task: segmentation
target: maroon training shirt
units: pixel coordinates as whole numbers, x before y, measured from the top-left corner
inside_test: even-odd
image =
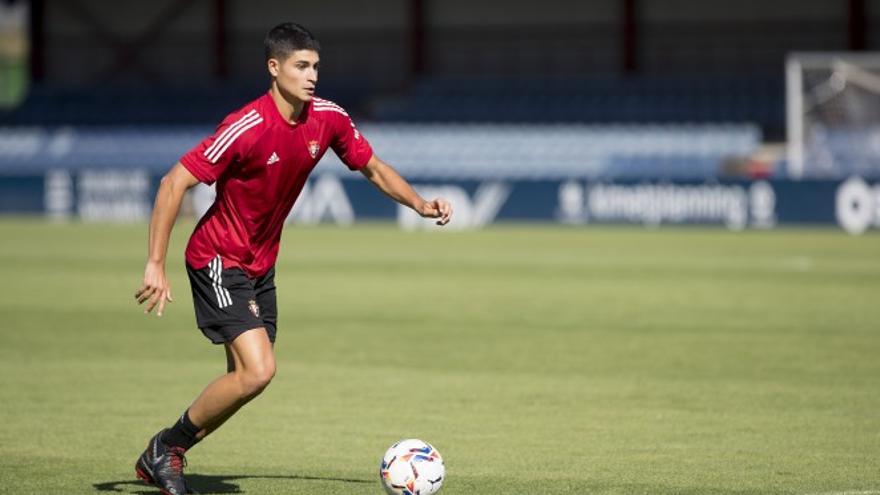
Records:
[[[326,151],[330,147],[351,170],[358,170],[364,167],[372,156],[371,146],[358,131],[347,113],[333,102],[317,98],[306,105],[296,123],[289,123],[281,115],[268,93],[227,116],[214,133],[182,157],[180,161],[197,179],[209,185],[216,182],[216,200],[197,225],[186,248],[186,261],[195,269],[203,268],[219,254],[224,268],[239,267],[252,277],[263,276],[274,264],[277,257],[283,224],[306,182],[307,177]]]

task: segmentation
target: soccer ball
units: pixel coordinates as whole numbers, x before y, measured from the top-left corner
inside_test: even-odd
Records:
[[[380,466],[380,478],[386,492],[390,495],[432,495],[439,491],[445,478],[445,469],[442,457],[439,452],[426,442],[416,439],[408,439],[397,442],[386,451]]]

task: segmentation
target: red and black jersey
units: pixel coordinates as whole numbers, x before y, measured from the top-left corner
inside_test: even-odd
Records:
[[[203,268],[219,254],[224,268],[239,267],[252,277],[262,276],[273,266],[277,258],[283,224],[306,182],[308,176],[329,147],[351,170],[364,168],[372,156],[371,146],[356,128],[346,111],[331,101],[315,98],[306,105],[294,124],[282,117],[271,96],[267,93],[226,117],[213,134],[183,156],[180,161],[197,179],[209,185],[216,182],[216,200],[197,225],[186,248],[186,260],[195,269]]]

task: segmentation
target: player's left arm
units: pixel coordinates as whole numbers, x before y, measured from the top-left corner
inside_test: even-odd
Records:
[[[453,210],[451,204],[443,198],[436,198],[430,201],[423,199],[402,176],[398,174],[396,170],[373,154],[369,161],[361,170],[364,176],[380,190],[391,198],[403,205],[411,208],[424,218],[437,218],[437,225],[445,225],[450,221]]]

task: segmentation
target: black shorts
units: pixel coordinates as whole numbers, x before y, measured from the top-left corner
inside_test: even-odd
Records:
[[[215,344],[230,343],[242,333],[248,330],[261,327],[265,328],[271,342],[275,342],[277,317],[276,288],[274,282],[275,271],[274,267],[261,277],[251,278],[242,270],[238,268],[222,269],[220,258],[216,257],[205,268],[195,269],[187,263],[186,269],[190,280],[197,323],[203,334]]]

